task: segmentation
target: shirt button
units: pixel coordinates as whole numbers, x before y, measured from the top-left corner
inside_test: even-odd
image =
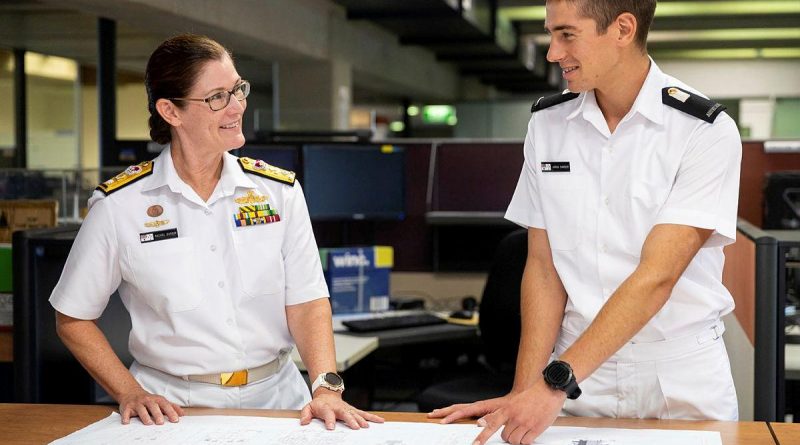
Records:
[[[209,209],[205,209],[204,212],[207,215],[211,215],[212,213],[213,212]]]
[[[233,326],[234,324],[233,320],[231,319],[227,319],[226,322],[228,326]]]
[[[610,201],[608,197],[607,196],[603,196],[602,198],[605,205],[608,206]]]
[[[601,252],[603,253],[607,253],[607,246],[604,244],[603,243],[600,247]]]
[[[210,250],[213,252],[217,250],[215,249],[217,249],[215,245],[211,244],[213,245],[210,245]]]
[[[217,284],[219,288],[224,288],[224,283],[223,281],[219,281]]]

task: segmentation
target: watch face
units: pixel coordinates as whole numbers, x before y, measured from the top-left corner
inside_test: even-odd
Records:
[[[338,386],[342,384],[343,382],[342,378],[338,375],[330,372],[325,374],[324,379],[327,383],[333,386]]]
[[[569,367],[559,362],[552,362],[545,370],[545,378],[548,383],[557,387],[562,387],[568,385],[571,375],[571,371]]]

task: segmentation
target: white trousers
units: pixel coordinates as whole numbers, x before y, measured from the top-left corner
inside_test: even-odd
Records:
[[[232,387],[189,381],[182,378],[170,375],[149,367],[141,365],[134,361],[129,370],[146,391],[163,396],[172,402],[184,407],[199,407],[245,409],[287,409],[296,410],[300,409],[311,400],[309,389],[293,361],[289,360],[277,373],[260,381],[236,387]]]
[[[576,400],[566,400],[562,415],[593,417],[715,420],[738,421],[738,404],[726,349],[721,336],[724,329],[722,322],[718,322],[696,334],[676,339],[650,343],[627,344],[596,370],[593,374],[580,384],[582,395]],[[577,335],[562,331],[554,353],[557,358],[577,339]]]

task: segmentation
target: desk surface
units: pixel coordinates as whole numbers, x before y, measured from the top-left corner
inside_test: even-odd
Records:
[[[373,336],[365,337],[357,337],[335,333],[334,338],[337,372],[343,372],[368,355],[378,347],[378,338]],[[296,348],[292,350],[292,359],[301,371],[306,371],[305,367]]]
[[[769,424],[775,435],[776,440],[777,438],[777,444],[782,445],[791,445],[800,444],[800,424],[796,423],[782,423],[772,422]]]
[[[106,417],[113,411],[113,407],[103,406],[54,405],[0,404],[0,443],[12,443],[21,445],[46,443],[67,435]],[[723,445],[776,445],[766,423],[762,422],[664,421],[650,420],[578,418],[558,418],[555,425],[569,426],[676,429],[720,431]],[[227,410],[191,408],[186,410],[189,415],[230,415],[284,417],[297,417],[297,411],[238,410]],[[424,422],[428,421],[424,413],[379,413],[388,421],[405,421]],[[791,443],[793,436],[786,436],[791,442],[781,442],[781,445]]]

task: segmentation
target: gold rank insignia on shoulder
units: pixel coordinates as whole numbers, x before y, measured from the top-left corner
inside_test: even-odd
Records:
[[[108,195],[127,186],[140,179],[152,174],[153,170],[154,161],[146,161],[139,164],[128,167],[127,169],[108,180],[98,185],[96,189]]]
[[[246,157],[242,157],[237,160],[244,172],[253,174],[283,183],[289,185],[294,185],[295,179],[295,173],[291,171],[285,170],[271,165],[261,160],[258,160]]]

